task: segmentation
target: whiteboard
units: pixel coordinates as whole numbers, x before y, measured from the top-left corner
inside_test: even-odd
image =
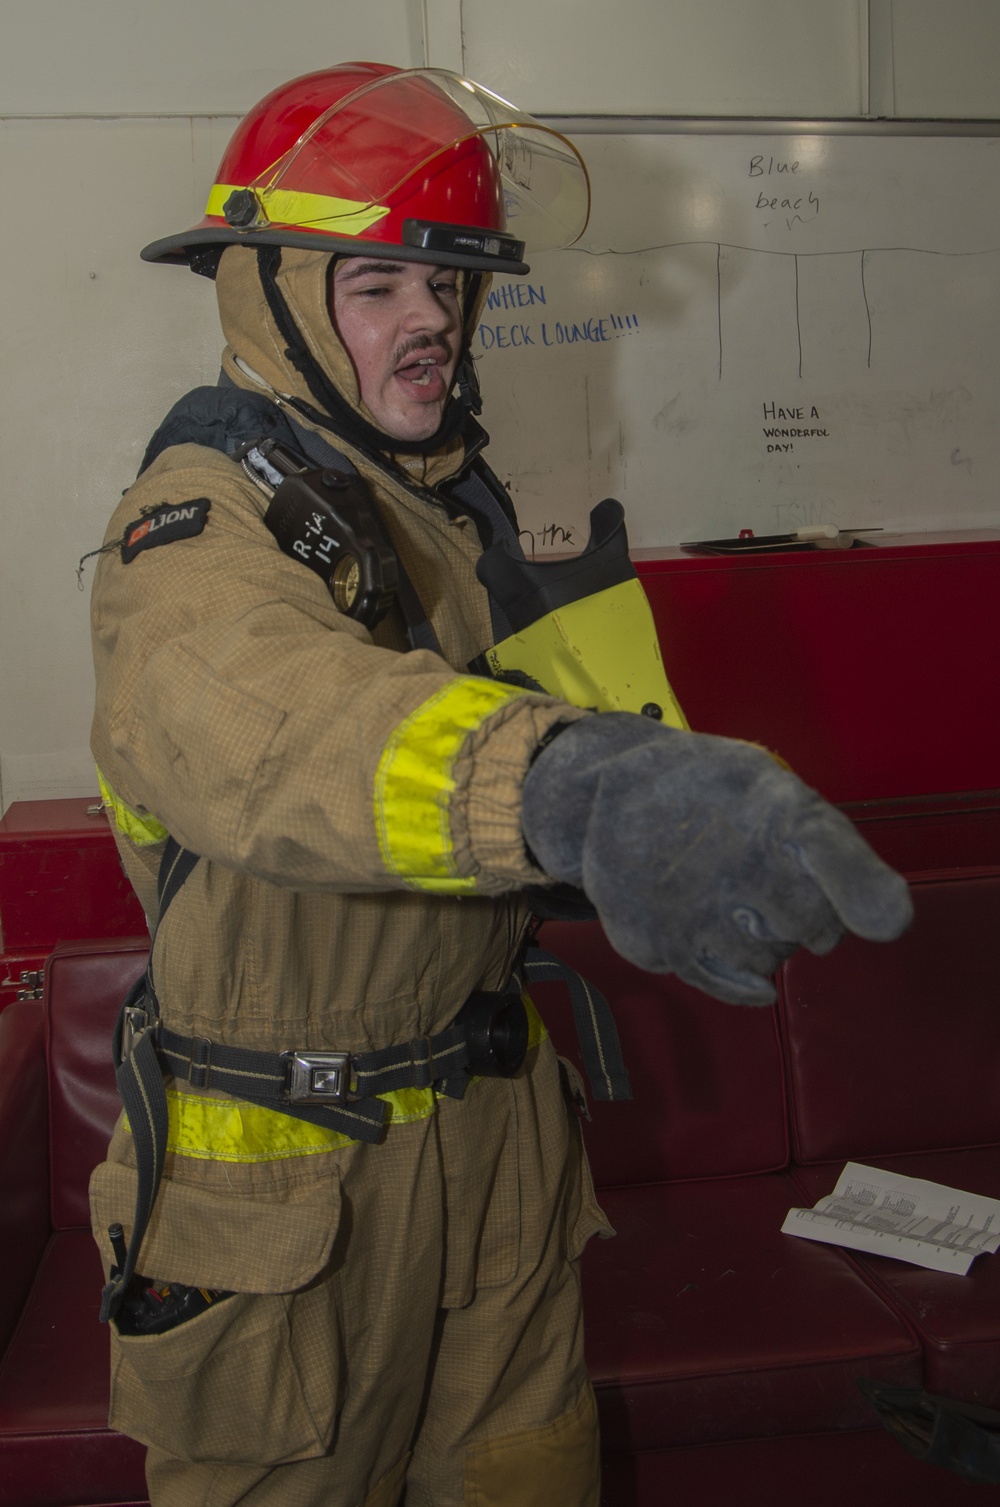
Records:
[[[574,248],[535,256],[527,279],[496,280],[474,340],[494,466],[511,488],[529,545],[538,553],[582,547],[590,507],[609,494],[623,500],[633,546],[651,547],[736,534],[743,527],[770,534],[817,522],[902,531],[990,527],[1000,514],[1000,136],[838,132],[833,126],[757,127],[575,137],[591,172],[594,208],[585,236]]]

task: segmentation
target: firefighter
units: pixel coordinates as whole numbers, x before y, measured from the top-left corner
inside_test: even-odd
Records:
[[[277,89],[248,114],[226,151],[201,224],[142,253],[214,277],[226,345],[219,386],[193,391],[168,414],[111,523],[94,585],[97,700],[92,741],[125,866],[151,920],[151,968],[127,1002],[116,1048],[126,1109],[91,1186],[94,1227],[108,1270],[102,1313],[113,1329],[112,1425],[144,1442],[153,1507],[395,1507],[597,1506],[596,1411],[582,1356],[577,1260],[591,1234],[607,1234],[545,1027],[520,987],[529,895],[583,890],[623,955],[743,1004],[773,999],[768,974],[800,944],[825,952],[846,929],[889,940],[909,921],[907,890],[841,817],[761,750],[625,711],[595,714],[559,695],[467,671],[512,626],[475,572],[485,547],[517,540],[510,502],[485,465],[469,345],[493,272],[525,273],[522,243],[568,244],[587,221],[587,174],[572,145],[478,86],[447,72],[357,64],[321,71]]]

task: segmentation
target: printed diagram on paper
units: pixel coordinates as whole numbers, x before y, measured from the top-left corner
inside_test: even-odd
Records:
[[[934,1270],[966,1275],[976,1255],[996,1252],[1000,1243],[1000,1201],[929,1182],[848,1162],[832,1194],[821,1199],[812,1209],[794,1208],[789,1211],[781,1232],[899,1259]]]

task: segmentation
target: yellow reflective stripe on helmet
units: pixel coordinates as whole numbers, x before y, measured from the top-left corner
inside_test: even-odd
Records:
[[[97,774],[102,803],[113,812],[115,823],[119,831],[137,846],[151,846],[166,840],[168,832],[157,819],[149,814],[141,816],[126,805],[109,786],[98,767]]]
[[[172,1088],[166,1090],[168,1117],[167,1151],[193,1159],[241,1163],[259,1163],[324,1153],[358,1143],[352,1137],[273,1110],[235,1099],[218,1100]],[[403,1089],[377,1096],[391,1108],[387,1125],[403,1125],[427,1119],[435,1112],[439,1095],[432,1089]],[[524,995],[529,1031],[529,1051],[547,1037],[547,1031],[530,998]],[[123,1120],[125,1130],[130,1130],[127,1119]]]
[[[270,223],[325,231],[351,237],[358,237],[390,212],[389,207],[329,196],[276,189],[272,190],[252,190]],[[206,215],[224,218],[224,206],[231,194],[242,190],[240,185],[215,184],[211,190],[206,208]],[[264,229],[262,224],[247,229]]]
[[[381,853],[387,869],[418,889],[450,894],[474,892],[477,880],[457,875],[448,809],[455,786],[453,766],[469,734],[507,702],[529,693],[482,678],[463,677],[454,680],[418,708],[395,729],[382,754],[375,780],[375,817]]]

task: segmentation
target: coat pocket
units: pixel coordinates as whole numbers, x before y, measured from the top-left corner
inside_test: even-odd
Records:
[[[579,1111],[586,1113],[586,1093],[582,1078],[573,1064],[565,1058],[559,1057],[560,1079],[570,1123],[567,1155],[566,1248],[568,1260],[575,1261],[580,1257],[589,1239],[595,1235],[608,1239],[616,1233],[598,1202],[583,1138]]]
[[[192,1463],[273,1464],[323,1455],[331,1444],[344,1383],[338,1280],[327,1268],[339,1218],[339,1188],[325,1180],[322,1203],[273,1202],[225,1196],[180,1183],[164,1181],[141,1253],[139,1270],[155,1281],[227,1289],[235,1294],[160,1335],[119,1335],[112,1324],[111,1427]],[[105,1163],[95,1171],[90,1188],[97,1238],[115,1218],[127,1226],[134,1206],[135,1172],[119,1163]]]
[[[571,1187],[568,1205],[567,1236],[567,1256],[570,1261],[575,1261],[580,1257],[588,1241],[595,1235],[605,1238],[614,1237],[615,1231],[597,1200],[588,1159],[582,1141],[582,1136],[577,1126],[574,1138],[577,1145],[579,1161],[575,1182]]]

